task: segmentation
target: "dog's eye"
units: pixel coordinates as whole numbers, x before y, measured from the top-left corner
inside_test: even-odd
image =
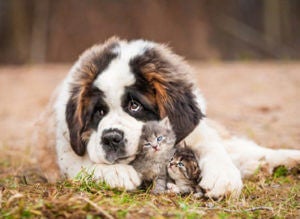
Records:
[[[138,102],[134,100],[131,100],[128,105],[128,110],[131,112],[135,113],[141,111],[142,107],[142,105]]]
[[[104,116],[104,110],[98,110],[98,114],[101,116]]]
[[[91,120],[90,125],[93,129],[97,129],[99,121],[104,117],[107,112],[105,109],[98,108],[98,109],[96,108],[94,113],[91,116]]]
[[[103,117],[105,113],[104,110],[99,109],[99,110],[96,111],[96,116],[97,118],[102,117]]]

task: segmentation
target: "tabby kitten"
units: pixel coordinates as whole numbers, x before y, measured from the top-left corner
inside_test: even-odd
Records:
[[[143,181],[154,181],[153,185],[152,192],[156,194],[166,191],[167,176],[167,172],[166,168],[169,161],[171,157],[174,152],[174,146],[176,138],[171,125],[168,118],[166,118],[161,121],[153,121],[147,122],[144,126],[142,130],[142,135],[140,139],[139,151],[135,160],[131,163],[136,170],[140,175]]]
[[[181,146],[177,148],[175,152],[168,165],[167,170],[169,176],[175,183],[168,183],[167,186],[169,191],[182,194],[193,193],[197,195],[195,196],[201,197],[203,194],[200,186],[198,185],[201,179],[201,175],[200,177],[201,172],[198,164],[197,159],[193,151],[185,145],[184,147]]]

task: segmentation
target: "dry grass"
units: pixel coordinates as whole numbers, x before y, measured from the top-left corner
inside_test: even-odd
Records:
[[[198,199],[191,196],[179,196],[172,194],[155,196],[146,191],[140,190],[133,192],[128,192],[115,189],[111,189],[105,184],[94,181],[92,177],[83,173],[79,174],[74,181],[66,180],[53,184],[49,184],[43,181],[36,170],[31,169],[30,165],[24,158],[24,153],[15,153],[14,155],[6,154],[1,154],[0,173],[0,215],[5,218],[203,218],[295,218],[300,216],[300,189],[299,176],[297,170],[288,171],[284,168],[278,168],[273,176],[265,176],[258,172],[253,178],[246,181],[241,197],[235,201],[228,198],[222,201],[217,201],[206,199]]]

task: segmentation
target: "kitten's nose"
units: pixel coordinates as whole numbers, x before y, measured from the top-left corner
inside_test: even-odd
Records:
[[[159,146],[156,145],[152,146],[155,151],[158,151],[158,147]]]

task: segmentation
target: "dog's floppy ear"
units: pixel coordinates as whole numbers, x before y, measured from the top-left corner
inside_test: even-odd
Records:
[[[178,143],[183,139],[197,126],[200,121],[200,119],[204,116],[199,107],[196,101],[196,97],[193,93],[192,89],[192,85],[185,80],[180,78],[171,77],[163,72],[159,72],[159,68],[157,71],[146,73],[147,78],[155,89],[155,98],[158,106],[160,117],[163,118],[167,116],[169,119],[173,129],[176,135],[176,142]]]
[[[201,111],[196,99],[196,95],[194,94],[193,83],[186,77],[191,71],[188,65],[178,56],[174,54],[166,47],[160,47],[158,48],[146,51],[142,58],[140,58],[141,71],[143,72],[144,76],[154,90],[154,95],[159,111],[160,118],[168,117],[176,135],[177,143],[186,137],[198,124],[200,120],[204,115]]]
[[[182,87],[182,85],[178,84],[178,87],[171,87],[166,89],[167,96],[166,100],[161,107],[163,108],[171,123],[174,131],[176,135],[176,142],[179,142],[186,137],[189,133],[193,131],[200,121],[203,115],[200,109],[195,100],[196,97],[193,95],[190,87]]]
[[[77,155],[82,156],[84,155],[86,148],[86,143],[82,137],[83,132],[85,124],[82,122],[84,121],[83,110],[81,104],[78,104],[78,100],[70,98],[67,104],[66,109],[66,119],[69,131],[70,141],[71,146]]]

